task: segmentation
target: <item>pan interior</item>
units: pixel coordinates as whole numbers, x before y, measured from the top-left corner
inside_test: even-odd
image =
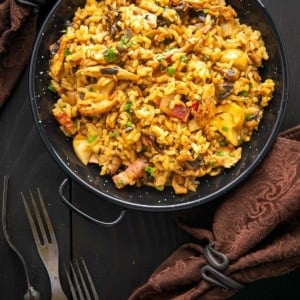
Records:
[[[169,187],[162,192],[146,187],[140,188],[130,187],[118,191],[109,177],[99,177],[99,168],[92,166],[87,167],[82,165],[74,153],[70,139],[66,138],[60,130],[56,121],[53,117],[51,111],[53,105],[56,100],[54,94],[48,91],[49,77],[47,73],[49,60],[49,45],[56,41],[61,33],[65,29],[67,20],[71,20],[78,6],[83,6],[86,1],[80,0],[75,1],[65,0],[57,3],[45,21],[39,34],[33,52],[31,63],[29,88],[31,105],[34,119],[40,135],[48,150],[54,158],[70,177],[87,189],[99,196],[121,206],[144,210],[170,211],[195,206],[217,198],[230,190],[246,178],[261,161],[268,151],[275,139],[284,115],[287,99],[287,66],[281,41],[270,17],[263,7],[257,1],[243,0],[232,0],[228,1],[237,11],[241,21],[261,31],[270,57],[261,72],[263,78],[270,77],[275,81],[276,87],[273,99],[265,110],[263,119],[260,124],[259,129],[253,136],[251,142],[244,145],[242,159],[236,166],[215,177],[207,177],[201,178],[201,183],[197,192],[191,192],[185,195],[175,195]]]

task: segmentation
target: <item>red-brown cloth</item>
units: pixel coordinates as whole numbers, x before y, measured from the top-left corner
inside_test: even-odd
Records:
[[[15,0],[5,0],[1,2],[0,0],[0,109],[9,97],[21,74],[29,60],[34,42],[36,31],[37,14],[30,6],[26,5],[17,4]]]
[[[200,271],[203,266],[207,264],[203,254],[205,244],[213,241],[216,250],[226,255],[229,260],[229,267],[222,273],[242,284],[246,285],[259,279],[273,277],[285,274],[300,266],[300,125],[284,132],[279,135],[270,152],[260,165],[245,182],[220,200],[214,210],[211,225],[207,228],[192,226],[179,220],[180,226],[194,237],[196,242],[185,244],[178,249],[156,269],[145,284],[137,288],[130,296],[129,300],[146,299],[207,299],[211,300],[228,298],[238,291],[231,289],[225,290],[202,279]]]

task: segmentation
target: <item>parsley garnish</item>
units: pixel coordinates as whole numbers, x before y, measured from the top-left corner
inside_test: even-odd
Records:
[[[108,49],[104,52],[104,57],[105,61],[109,63],[111,62],[115,62],[118,58],[118,54],[115,49],[110,48]]]
[[[69,56],[71,54],[70,50],[66,48],[65,50],[64,48],[64,52],[63,52],[65,57]]]
[[[146,173],[147,173],[151,176],[153,177],[155,169],[153,168],[155,167],[148,166],[147,165],[144,169]]]
[[[175,69],[174,67],[168,67],[167,66],[166,71],[169,75],[174,75],[176,70]]]

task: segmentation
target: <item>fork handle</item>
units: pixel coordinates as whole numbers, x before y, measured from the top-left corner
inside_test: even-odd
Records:
[[[42,256],[40,255],[42,259],[44,265],[47,271],[49,277],[51,289],[51,300],[66,300],[68,299],[63,290],[62,287],[60,280],[59,273],[59,265],[58,261],[55,263],[53,263],[55,261],[54,256],[50,255],[47,260]],[[48,263],[51,262],[53,262],[52,263]]]
[[[51,300],[66,300],[68,299],[64,292],[63,291],[60,281],[59,277],[57,275],[53,275],[51,276],[49,275],[50,280],[51,288]]]

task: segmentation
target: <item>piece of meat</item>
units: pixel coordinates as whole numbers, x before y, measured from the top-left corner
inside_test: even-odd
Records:
[[[138,179],[142,177],[145,173],[144,169],[147,164],[146,159],[142,157],[141,157],[139,158],[138,158],[129,165],[125,170],[114,176],[112,178],[117,188],[120,189],[124,188],[127,185],[134,185],[137,180]]]

